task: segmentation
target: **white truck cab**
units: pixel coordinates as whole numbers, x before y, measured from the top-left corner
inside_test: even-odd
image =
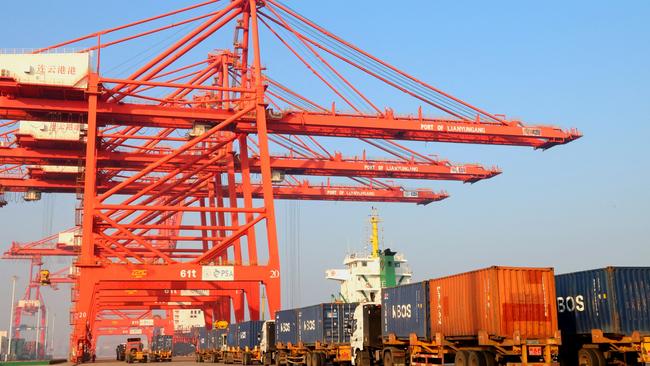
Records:
[[[260,336],[260,348],[261,360],[262,364],[267,365],[272,364],[274,357],[276,343],[275,336],[275,320],[268,320],[264,322]]]
[[[366,304],[361,304],[355,308],[353,327],[350,342],[352,355],[351,358],[352,365],[359,366],[366,366],[370,365],[370,360],[375,350],[382,349],[381,328],[381,306],[376,304],[368,303]]]

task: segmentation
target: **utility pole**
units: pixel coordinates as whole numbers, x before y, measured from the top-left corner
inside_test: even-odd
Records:
[[[11,357],[11,346],[13,334],[14,309],[15,295],[15,291],[16,281],[18,277],[14,275],[13,277],[12,275],[12,298],[10,306],[10,321],[9,325],[8,344],[7,353],[4,361],[8,361]]]
[[[50,346],[52,357],[54,354],[54,341],[55,327],[54,329],[56,317],[56,313],[53,313],[52,315],[52,319],[50,332],[51,338]]]
[[[48,347],[47,349],[48,341],[49,319],[49,312],[48,312],[46,307],[45,306],[46,316],[45,329],[43,330],[44,332],[44,338],[43,351],[45,357],[47,355]]]
[[[36,332],[35,353],[35,358],[33,359],[38,360],[39,358],[39,348],[40,338],[41,326],[40,322],[41,314],[41,305],[39,304],[37,312],[36,323]]]

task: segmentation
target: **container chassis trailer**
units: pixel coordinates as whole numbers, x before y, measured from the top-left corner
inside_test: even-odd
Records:
[[[497,338],[489,336],[486,332],[481,332],[475,336],[451,337],[446,337],[440,333],[436,333],[428,340],[419,339],[416,334],[412,334],[406,339],[401,339],[392,334],[383,336],[379,325],[382,311],[381,305],[368,304],[359,306],[356,316],[357,326],[352,341],[352,364],[356,366],[368,366],[380,364],[387,366],[402,366],[406,365],[417,366],[452,363],[458,366],[468,366],[523,365],[528,366],[557,365],[560,340],[559,331],[557,336],[544,339],[525,340],[517,335],[505,338]]]

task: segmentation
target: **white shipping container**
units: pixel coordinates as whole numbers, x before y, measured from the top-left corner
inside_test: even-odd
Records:
[[[78,123],[58,122],[28,121],[20,121],[19,128],[19,134],[32,136],[36,139],[68,141],[80,141],[82,136],[82,130],[85,130],[86,126],[87,125]]]
[[[81,233],[78,229],[74,231],[70,231],[60,232],[58,235],[58,244],[62,244],[65,246],[80,246],[80,239]]]
[[[18,306],[22,308],[29,307],[39,307],[40,305],[41,304],[39,300],[19,300]]]
[[[204,314],[203,310],[197,309],[174,309],[173,314],[174,330],[181,331],[188,331],[195,327],[205,327],[205,321]]]
[[[83,89],[87,89],[87,79],[90,68],[90,57],[89,53],[66,53],[62,54],[0,54],[0,74],[14,78],[20,83],[31,84],[65,86],[73,87]]]
[[[139,322],[139,326],[153,326],[154,324],[154,320],[152,319],[140,319]]]
[[[46,173],[65,174],[77,174],[81,172],[81,167],[77,166],[68,166],[48,165],[41,165],[36,167],[41,169],[42,171]]]

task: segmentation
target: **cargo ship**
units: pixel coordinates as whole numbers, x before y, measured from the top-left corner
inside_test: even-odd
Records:
[[[380,220],[377,209],[373,208],[370,217],[371,233],[370,237],[371,251],[362,251],[349,253],[344,260],[345,269],[330,269],[326,271],[326,278],[340,283],[340,293],[335,297],[339,301],[353,303],[374,303],[379,304],[381,300],[381,289],[411,283],[412,272],[404,255],[400,253],[394,252],[387,248],[382,250],[380,246],[379,227]]]

